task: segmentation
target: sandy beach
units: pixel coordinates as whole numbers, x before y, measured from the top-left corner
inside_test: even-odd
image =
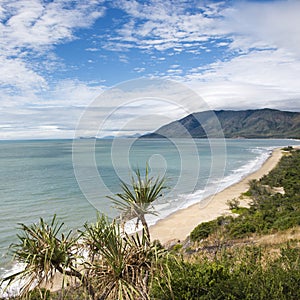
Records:
[[[172,240],[183,241],[199,223],[209,221],[217,217],[230,212],[226,203],[227,201],[240,196],[244,192],[248,190],[248,184],[249,180],[260,178],[274,168],[282,156],[282,152],[280,148],[274,150],[270,156],[258,170],[250,174],[237,183],[232,185],[218,193],[206,199],[185,209],[180,210],[172,214],[166,218],[157,222],[156,224],[150,227],[151,237],[152,240],[159,239],[162,244],[164,244]],[[46,287],[52,291],[56,291],[61,289],[61,282],[62,278],[61,274],[58,273],[52,284]]]
[[[237,183],[236,183],[204,200],[185,209],[180,210],[172,214],[166,218],[157,222],[156,224],[150,227],[151,236],[152,240],[159,239],[163,244],[173,239],[183,241],[199,223],[212,220],[222,215],[229,213],[228,205],[225,203],[229,200],[240,197],[240,195],[248,190],[248,181],[255,179],[259,179],[264,175],[269,173],[277,164],[282,156],[282,152],[279,148],[274,150],[270,156],[258,170],[250,174]]]

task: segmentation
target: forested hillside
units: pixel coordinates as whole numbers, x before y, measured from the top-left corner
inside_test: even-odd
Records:
[[[143,136],[145,138],[161,138],[165,137],[174,138],[185,138],[190,137],[197,138],[216,137],[237,138],[300,138],[300,113],[276,110],[272,109],[259,109],[255,110],[243,110],[239,111],[227,110],[199,112],[191,114],[182,119],[170,123],[163,126],[154,132]]]

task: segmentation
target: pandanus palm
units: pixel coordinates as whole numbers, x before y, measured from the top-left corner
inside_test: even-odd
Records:
[[[130,236],[126,234],[121,234],[120,225],[114,222],[110,223],[105,216],[99,216],[96,224],[89,225],[85,225],[85,236],[84,234],[85,243],[90,250],[90,257],[89,262],[86,266],[86,270],[90,277],[97,292],[97,299],[133,299],[131,300],[139,299],[148,300],[149,279],[154,271],[157,259],[164,252],[153,245],[149,245],[147,238],[144,233],[137,235]]]
[[[39,223],[28,226],[21,223],[23,234],[19,235],[19,243],[13,245],[14,255],[17,261],[25,264],[25,269],[5,278],[8,285],[17,280],[25,280],[21,292],[26,295],[34,286],[40,287],[52,280],[56,272],[69,276],[78,278],[85,287],[92,299],[136,299],[149,300],[149,281],[157,263],[160,251],[150,241],[150,232],[144,215],[154,212],[152,204],[160,196],[164,187],[164,178],[150,178],[147,164],[144,179],[138,169],[132,177],[132,189],[122,181],[123,193],[117,194],[117,198],[111,198],[122,212],[136,218],[144,224],[141,234],[131,235],[121,232],[120,225],[115,222],[109,223],[106,217],[99,217],[96,223],[92,225],[85,225],[85,231],[76,236],[60,234],[62,224],[57,223],[55,215],[49,226],[42,218]],[[79,238],[83,238],[88,249],[88,257],[83,256],[80,252]]]
[[[71,235],[71,230],[68,235],[60,234],[63,223],[59,224],[56,220],[55,215],[49,225],[41,218],[39,223],[28,226],[24,224],[19,224],[23,233],[18,235],[19,243],[12,244],[13,253],[16,261],[24,264],[24,269],[7,277],[3,281],[7,282],[8,287],[14,282],[18,281],[22,282],[21,295],[26,295],[29,291],[35,287],[39,288],[44,285],[51,284],[56,273],[58,272],[67,276],[77,277],[88,288],[90,295],[95,294],[86,277],[79,272],[76,268],[78,257],[77,253],[79,236],[76,237]]]
[[[137,226],[139,222],[141,222],[145,231],[147,237],[150,242],[150,233],[148,225],[145,218],[145,214],[157,214],[153,207],[153,202],[161,196],[162,190],[166,188],[165,183],[165,177],[159,177],[154,178],[149,176],[149,167],[147,163],[145,171],[145,175],[143,178],[139,169],[137,169],[131,176],[131,186],[123,181],[121,183],[122,193],[118,193],[113,197],[109,197],[115,205],[116,208],[120,210],[122,218],[121,222],[125,222],[129,219],[137,218]]]
[[[42,218],[39,223],[28,226],[21,223],[23,233],[19,235],[20,243],[13,245],[16,261],[26,264],[24,270],[9,276],[4,279],[9,284],[16,282],[22,285],[21,296],[28,296],[34,287],[38,289],[51,282],[55,274],[59,272],[66,276],[76,277],[86,289],[91,299],[95,300],[114,299],[133,300],[137,299],[144,300],[149,300],[149,285],[159,264],[159,259],[165,252],[149,242],[144,230],[140,234],[130,235],[121,232],[120,227],[115,221],[109,222],[107,218],[99,215],[96,223],[91,225],[85,225],[85,231],[73,238],[70,233],[66,236],[59,233],[63,224],[59,225],[54,217],[50,225],[46,224]],[[81,248],[82,244],[85,254],[84,256]],[[82,239],[79,244],[78,238]]]

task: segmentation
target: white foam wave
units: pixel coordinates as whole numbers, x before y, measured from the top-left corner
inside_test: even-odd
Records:
[[[253,173],[259,169],[260,169],[264,162],[268,159],[272,152],[271,149],[261,148],[256,148],[254,149],[250,149],[250,151],[257,154],[257,155],[254,159],[250,160],[239,168],[233,171],[218,182],[218,187],[219,185],[218,191],[221,191],[230,186],[238,182],[247,176]]]
[[[202,200],[214,194],[215,193],[219,192],[236,183],[252,173],[258,170],[268,158],[271,154],[274,147],[270,147],[260,148],[259,147],[255,148],[247,149],[256,154],[255,158],[250,160],[244,164],[240,168],[231,171],[228,175],[222,178],[218,178],[213,181],[211,181],[210,185],[205,187],[205,189],[195,191],[194,193],[186,194],[182,194],[172,201],[162,204],[153,207],[159,212],[158,216],[149,215],[145,216],[149,226],[154,225],[160,220],[166,218],[171,214],[181,209],[184,209],[194,204],[198,203]],[[136,220],[132,220],[127,223],[125,227],[126,231],[131,233],[137,230],[141,230],[141,225],[136,229]]]
[[[9,299],[18,295],[19,295],[22,287],[25,283],[25,280],[19,280],[15,282],[8,287],[7,286],[7,282],[2,283],[2,285],[0,287],[0,298]],[[5,270],[3,274],[3,278],[7,278],[6,277],[24,270],[25,266],[25,264],[19,263],[15,263],[9,270]]]
[[[259,169],[271,154],[274,147],[269,147],[261,148],[257,147],[258,148],[247,149],[256,154],[255,158],[250,160],[236,170],[232,170],[230,174],[222,178],[216,178],[215,181],[211,181],[210,185],[205,187],[205,189],[197,190],[195,192],[187,194],[180,194],[175,198],[164,203],[159,203],[153,207],[158,212],[158,216],[151,215],[147,215],[146,218],[149,226],[151,226],[158,222],[158,221],[167,217],[171,214],[181,209],[184,209],[196,203],[217,192],[219,192],[232,185],[238,182],[245,177]],[[0,297],[5,298],[11,297],[18,294],[22,285],[22,282],[18,282],[13,285],[4,293],[4,286],[0,287]],[[137,229],[136,224],[136,219],[134,219],[125,223],[125,232],[132,233],[142,229],[141,224]],[[4,276],[20,271],[24,266],[20,264],[15,264],[11,270],[5,272]]]

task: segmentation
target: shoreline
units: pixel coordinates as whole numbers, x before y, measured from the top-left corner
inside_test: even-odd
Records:
[[[150,227],[151,239],[153,240],[158,239],[162,244],[166,244],[170,241],[182,242],[198,224],[212,220],[222,215],[231,213],[226,202],[234,198],[238,198],[244,192],[248,190],[248,184],[249,180],[261,178],[264,175],[269,173],[277,164],[283,155],[282,147],[277,148],[274,148],[270,154],[260,167],[259,169],[247,175],[239,181],[214,194],[203,199],[197,203],[174,212]],[[61,290],[61,279],[59,274],[53,284],[46,287],[53,291]],[[241,200],[241,206],[246,206],[248,201]],[[292,146],[296,149],[300,149],[300,146]],[[1,298],[1,286],[0,288],[0,300]]]
[[[247,191],[249,187],[248,182],[254,179],[260,179],[263,175],[267,174],[277,165],[283,154],[281,148],[275,148],[259,169],[249,174],[245,177],[221,191],[214,194],[203,199],[199,202],[188,207],[177,211],[171,214],[165,218],[160,220],[155,224],[150,227],[150,231],[152,240],[159,240],[163,245],[172,240],[182,241],[186,239],[192,230],[200,223],[210,221],[222,215],[231,213],[226,202],[235,198],[239,198],[241,194]],[[245,206],[248,203],[241,203]]]

